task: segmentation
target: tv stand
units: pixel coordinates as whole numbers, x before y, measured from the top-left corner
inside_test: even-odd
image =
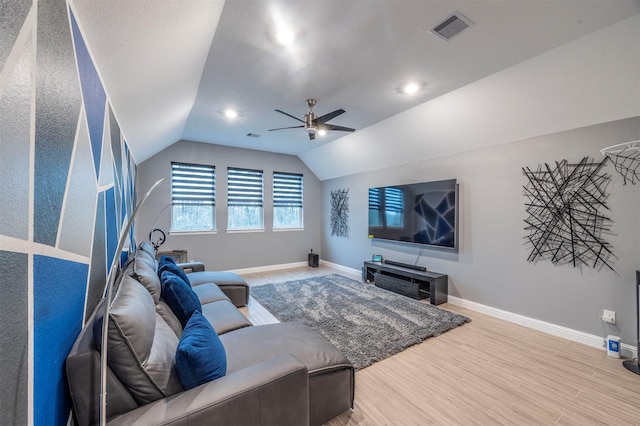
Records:
[[[447,302],[448,296],[448,275],[427,271],[422,271],[407,267],[393,264],[380,262],[364,261],[364,274],[365,282],[372,282],[378,287],[386,289],[418,300],[423,299],[428,297],[432,305],[438,305]]]
[[[403,262],[399,262],[388,260],[384,260],[383,263],[389,265],[398,266],[406,268],[411,269],[422,271],[427,271],[427,268],[422,266],[415,265],[402,263]]]

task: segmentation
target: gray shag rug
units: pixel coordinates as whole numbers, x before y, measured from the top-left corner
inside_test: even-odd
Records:
[[[450,330],[470,321],[467,317],[367,284],[356,281],[337,274],[333,274],[300,280],[251,287],[251,295],[280,321],[304,323],[322,335],[342,351],[358,370],[391,356],[411,346]]]

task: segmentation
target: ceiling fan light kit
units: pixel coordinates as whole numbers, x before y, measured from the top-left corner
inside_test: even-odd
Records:
[[[271,131],[298,128],[304,128],[307,132],[310,140],[314,140],[316,133],[323,135],[328,131],[333,130],[339,131],[354,132],[355,129],[342,126],[334,125],[327,123],[330,120],[346,112],[345,110],[339,109],[319,117],[313,112],[313,108],[316,104],[316,100],[311,98],[306,100],[306,103],[310,110],[304,115],[303,120],[293,115],[277,109],[275,111],[285,115],[303,123],[303,125],[288,127],[269,129]]]

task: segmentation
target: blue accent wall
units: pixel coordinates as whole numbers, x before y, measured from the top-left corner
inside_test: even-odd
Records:
[[[103,295],[111,261],[125,259],[115,252],[119,238],[123,237],[135,246],[133,232],[121,236],[122,228],[134,210],[137,166],[122,133],[82,33],[82,27],[65,0],[49,0],[40,2],[10,1],[0,7],[0,77],[0,103],[0,149],[2,153],[0,176],[0,189],[0,206],[11,206],[16,213],[2,210],[0,228],[0,354],[4,366],[0,370],[0,424],[67,425],[71,412],[71,402],[66,382],[65,359],[84,323]],[[100,173],[103,167],[110,173]]]
[[[97,179],[99,174],[105,113],[106,95],[81,34],[74,16],[71,13],[71,23],[72,27],[79,73],[84,103],[87,119]]]
[[[67,390],[64,368],[65,359],[82,327],[85,294],[88,265],[50,257],[36,255],[33,260],[34,330],[34,425],[55,424],[66,424],[71,406]]]

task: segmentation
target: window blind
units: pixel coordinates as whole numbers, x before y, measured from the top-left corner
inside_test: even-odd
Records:
[[[181,163],[172,163],[172,203],[180,205],[215,205],[215,166],[187,164]]]
[[[243,169],[237,168],[227,168],[228,190],[228,206],[242,206],[263,207],[263,172],[258,170]]]
[[[303,175],[297,174],[278,172],[274,172],[273,177],[273,207],[303,207]]]

